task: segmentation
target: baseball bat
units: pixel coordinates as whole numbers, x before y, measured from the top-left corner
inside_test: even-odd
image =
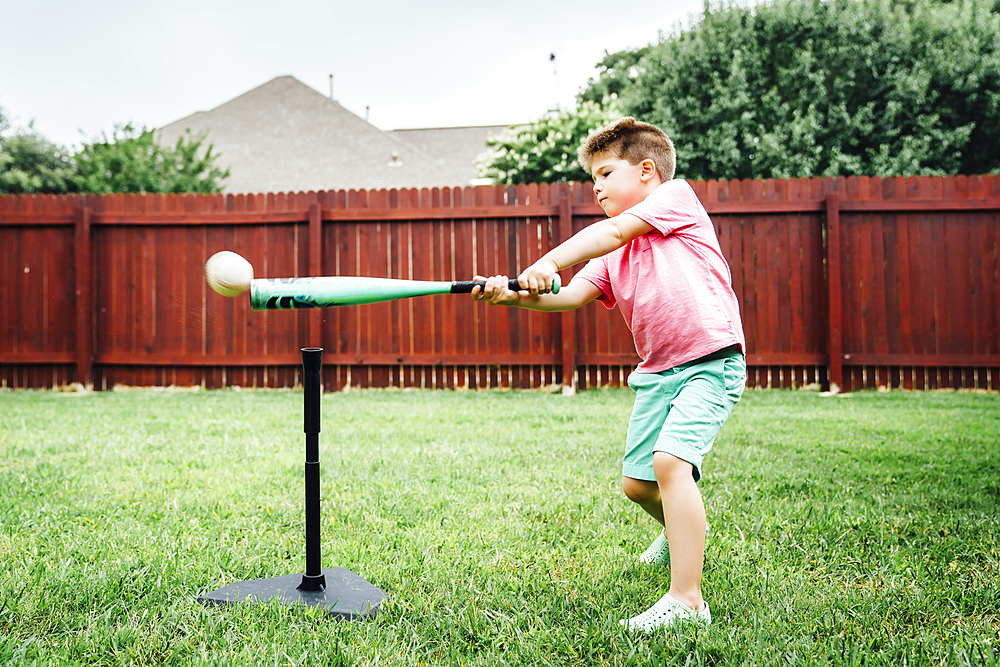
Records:
[[[250,300],[252,310],[269,310],[336,307],[377,303],[424,295],[470,293],[475,286],[485,287],[485,281],[429,281],[360,277],[302,277],[304,278],[254,279],[250,284]],[[558,293],[560,289],[560,279],[556,274],[551,293]],[[508,286],[512,290],[522,290],[516,279],[511,279]]]

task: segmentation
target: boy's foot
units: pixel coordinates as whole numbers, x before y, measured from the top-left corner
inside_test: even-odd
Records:
[[[661,530],[658,536],[654,541],[638,559],[641,564],[648,565],[658,565],[669,566],[669,549],[667,539]]]
[[[635,617],[619,621],[620,625],[624,626],[630,631],[637,631],[650,632],[667,626],[674,623],[685,622],[697,622],[706,625],[711,624],[711,613],[708,603],[704,601],[704,608],[700,611],[695,611],[675,599],[668,592],[649,609]]]
[[[658,536],[654,541],[638,559],[641,564],[648,565],[658,565],[669,566],[669,551],[667,539],[661,530]],[[710,530],[710,525],[706,523],[706,537]]]

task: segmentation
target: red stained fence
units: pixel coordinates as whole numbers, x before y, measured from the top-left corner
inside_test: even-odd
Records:
[[[432,296],[364,306],[308,311],[251,312],[247,298],[225,299],[207,289],[201,272],[207,257],[226,248],[248,257],[260,277],[351,275],[446,281],[516,271],[603,215],[586,184],[252,195],[0,196],[0,386],[51,387],[77,382],[103,389],[117,385],[291,387],[299,382],[300,347],[324,347],[324,387],[539,387],[574,378],[579,388],[622,384],[637,358],[621,315],[595,303],[573,313],[546,314],[475,304],[466,296]],[[713,219],[732,272],[747,337],[750,387],[817,386],[1000,389],[1000,176],[884,179],[872,178],[692,182]]]

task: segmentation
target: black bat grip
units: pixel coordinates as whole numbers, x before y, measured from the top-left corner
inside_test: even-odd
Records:
[[[450,292],[454,294],[461,293],[471,293],[473,288],[479,286],[482,290],[485,286],[485,281],[456,281],[451,283],[451,288]],[[508,288],[513,291],[520,291],[524,289],[520,287],[517,278],[508,280]],[[557,295],[561,286],[560,278],[556,274],[552,288],[552,293]]]
[[[471,293],[474,287],[478,286],[482,289],[485,288],[486,281],[457,281],[452,282],[451,293],[455,294],[460,293]],[[519,291],[522,289],[519,284],[517,279],[510,279],[508,283],[508,289],[515,291]]]

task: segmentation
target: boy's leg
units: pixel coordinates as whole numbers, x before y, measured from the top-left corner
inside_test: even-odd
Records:
[[[622,623],[631,629],[650,630],[682,618],[695,618],[711,623],[711,614],[701,592],[706,526],[704,503],[697,485],[703,456],[710,450],[715,436],[739,399],[745,383],[745,362],[741,356],[734,355],[724,360],[677,369],[672,378],[676,393],[668,392],[670,409],[653,453],[653,472],[658,484],[669,545],[671,570],[671,590],[647,611]]]
[[[653,466],[663,504],[666,530],[671,556],[671,596],[691,609],[700,610],[703,605],[701,586],[704,557],[706,520],[704,504],[697,482],[703,457],[710,450],[716,435],[741,396],[745,380],[745,363],[742,356],[735,356],[690,367],[676,374],[680,389],[673,400],[670,411],[653,455]]]
[[[627,498],[638,505],[662,526],[664,522],[663,507],[658,482],[645,480],[622,476],[622,489]]]
[[[665,527],[664,508],[658,483],[635,479],[625,476],[622,480],[623,491],[630,500],[638,505],[661,525]],[[661,530],[651,544],[638,558],[639,562],[648,565],[659,565],[668,566],[670,562],[666,530]],[[706,538],[710,529],[706,517],[705,528]]]
[[[669,402],[664,400],[663,385],[667,381],[664,374],[647,374],[632,372],[627,383],[637,393],[629,424],[625,451],[623,459],[622,489],[627,498],[637,504],[662,527],[664,522],[662,501],[653,468],[653,447],[658,438],[669,410]],[[640,563],[668,565],[669,553],[664,532],[660,530],[657,537],[647,550],[639,557]]]
[[[664,518],[663,507],[658,484],[655,482],[623,476],[622,481],[623,491],[628,498],[639,506],[662,526],[664,525]],[[664,530],[660,530],[657,536],[649,546],[638,558],[639,562],[646,565],[668,566],[670,561],[668,542]]]
[[[691,609],[699,611],[704,607],[701,588],[705,543],[706,517],[702,496],[692,474],[692,465],[670,454],[658,451],[654,455],[654,467],[659,485],[670,553],[671,579],[669,594],[675,599]]]

